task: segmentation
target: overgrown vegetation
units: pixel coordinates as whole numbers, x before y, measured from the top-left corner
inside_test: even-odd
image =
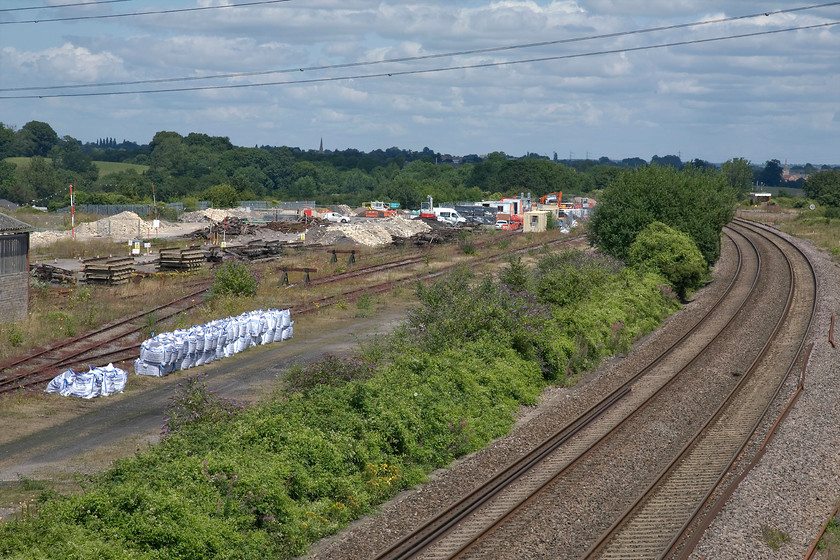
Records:
[[[735,191],[727,185],[726,178],[722,174],[691,167],[679,171],[673,168],[652,165],[621,174],[603,192],[594,211],[589,230],[590,241],[603,251],[622,259],[628,258],[631,246],[639,232],[654,222],[661,222],[677,230],[687,233],[698,247],[708,265],[712,265],[720,256],[720,234],[722,227],[734,217],[736,205]]]
[[[543,256],[533,270],[514,260],[498,279],[473,277],[465,268],[431,285],[418,287],[419,307],[396,333],[350,358],[328,357],[318,364],[291,370],[269,399],[240,410],[208,393],[200,379],[189,379],[175,397],[162,441],[147,451],[116,462],[113,467],[88,479],[82,495],[64,496],[46,492],[37,500],[37,513],[0,525],[0,556],[7,558],[289,558],[303,553],[309,544],[335,531],[403,489],[423,481],[427,473],[485,445],[510,430],[518,407],[535,403],[546,384],[567,382],[609,353],[623,350],[635,339],[653,329],[678,306],[660,275],[588,253]]]
[[[216,269],[214,282],[211,288],[211,298],[218,298],[224,296],[241,296],[250,297],[256,295],[259,284],[259,279],[254,269],[249,263],[240,261],[233,259],[229,259],[224,262]]]
[[[824,534],[818,544],[818,548],[821,552],[821,558],[824,560],[836,560],[840,559],[840,518],[835,516],[830,519],[828,523]]]
[[[761,538],[763,542],[773,550],[778,550],[782,545],[790,540],[790,538],[788,534],[782,530],[774,528],[765,525],[761,527]]]
[[[685,299],[688,291],[699,287],[707,269],[703,256],[689,235],[675,230],[660,222],[654,222],[639,233],[630,248],[629,262],[634,265],[653,268],[667,278],[681,299]]]

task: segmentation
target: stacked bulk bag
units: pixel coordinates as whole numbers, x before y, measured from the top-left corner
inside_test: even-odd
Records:
[[[134,362],[135,374],[141,375],[164,376],[176,371],[207,364],[219,359],[244,351],[252,346],[263,345],[291,338],[293,323],[290,319],[290,309],[254,310],[235,317],[212,321],[203,325],[159,334],[141,343],[140,357]]]
[[[71,369],[64,372],[52,380],[44,391],[48,393],[58,393],[62,396],[73,396],[88,399],[100,396],[105,396],[124,391],[127,378],[127,374],[124,370],[114,367],[110,362],[107,366],[92,368],[87,372],[75,372]]]

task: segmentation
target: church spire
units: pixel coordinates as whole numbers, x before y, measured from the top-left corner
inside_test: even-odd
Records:
[[[323,138],[321,138],[320,142],[319,153],[324,153],[323,142]]]

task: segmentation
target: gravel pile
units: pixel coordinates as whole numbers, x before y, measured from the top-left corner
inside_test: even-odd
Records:
[[[430,230],[428,224],[418,220],[410,220],[400,217],[393,217],[366,221],[359,221],[346,224],[332,224],[326,227],[310,229],[306,237],[307,244],[319,244],[323,245],[346,244],[373,247],[388,245],[392,243],[395,238],[409,238],[421,232],[426,232]]]
[[[161,235],[166,235],[171,232],[178,232],[181,228],[160,220],[158,228],[154,228],[153,220],[146,220],[133,212],[127,211],[115,215],[103,218],[94,222],[83,223],[76,227],[76,235],[82,237],[109,237],[118,242]]]
[[[178,221],[188,223],[198,223],[212,221],[220,222],[227,217],[235,217],[244,220],[253,219],[252,212],[247,211],[243,208],[237,208],[235,209],[207,209],[200,211],[183,213],[179,216]]]
[[[45,231],[39,232],[37,231],[30,234],[30,248],[36,248],[50,245],[60,240],[71,238],[71,233],[68,231]]]

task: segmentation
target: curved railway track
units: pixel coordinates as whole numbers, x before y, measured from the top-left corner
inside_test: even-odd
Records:
[[[816,278],[805,256],[785,241],[775,241],[781,248],[773,249],[769,233],[758,233],[754,227],[736,221],[726,234],[738,250],[739,265],[723,295],[701,320],[672,345],[601,400],[518,461],[499,471],[488,483],[464,495],[420,527],[380,551],[374,558],[428,558],[517,557],[517,553],[504,554],[512,542],[525,548],[535,523],[550,523],[557,536],[551,548],[551,557],[666,558],[685,528],[694,522],[753,432],[799,354],[812,320],[816,299]],[[721,360],[720,355],[745,326],[770,316],[775,316],[762,330],[762,343]],[[668,441],[658,444],[650,427],[662,425],[661,410],[679,408],[668,426]],[[609,483],[599,474],[623,467],[635,477],[633,484]],[[719,405],[710,411],[692,400],[698,392],[709,392]],[[638,455],[648,455],[644,469],[616,464]],[[779,285],[767,271],[787,270],[787,279]],[[683,488],[674,495],[665,492],[671,486]],[[565,511],[579,512],[566,517]]]
[[[764,229],[737,220],[737,228],[747,229],[768,239],[773,236],[773,243],[783,248],[788,266],[790,287],[784,313],[776,325],[773,334],[741,380],[734,388],[712,417],[673,460],[669,466],[633,505],[621,516],[584,557],[589,558],[665,558],[671,555],[685,530],[697,519],[751,439],[784,382],[791,373],[802,351],[816,311],[817,278],[808,259],[796,246]]]
[[[201,304],[210,286],[209,281],[189,293],[165,304],[124,317],[76,337],[60,341],[48,347],[36,349],[25,354],[0,363],[0,394],[38,386],[47,382],[66,369],[83,367],[90,363],[115,363],[132,360],[138,357],[141,342],[137,336],[146,326],[149,315],[154,313],[155,321],[160,322]],[[433,279],[447,272],[457,265],[446,265],[430,273],[410,273],[402,280],[391,280],[363,287],[344,290],[337,294],[316,298],[311,298],[299,304],[289,306],[297,316],[311,313],[342,301],[352,301],[364,294],[386,293],[397,285]],[[358,267],[352,270],[320,278],[309,282],[308,287],[337,283],[353,278],[371,277],[376,274],[408,268],[426,261],[427,255],[423,253],[383,263]],[[524,253],[544,244],[540,243],[507,253],[498,254],[473,261],[472,265],[500,260],[512,254]],[[568,244],[580,241],[581,236],[550,241],[549,245]],[[479,244],[483,246],[511,236],[508,234]]]

